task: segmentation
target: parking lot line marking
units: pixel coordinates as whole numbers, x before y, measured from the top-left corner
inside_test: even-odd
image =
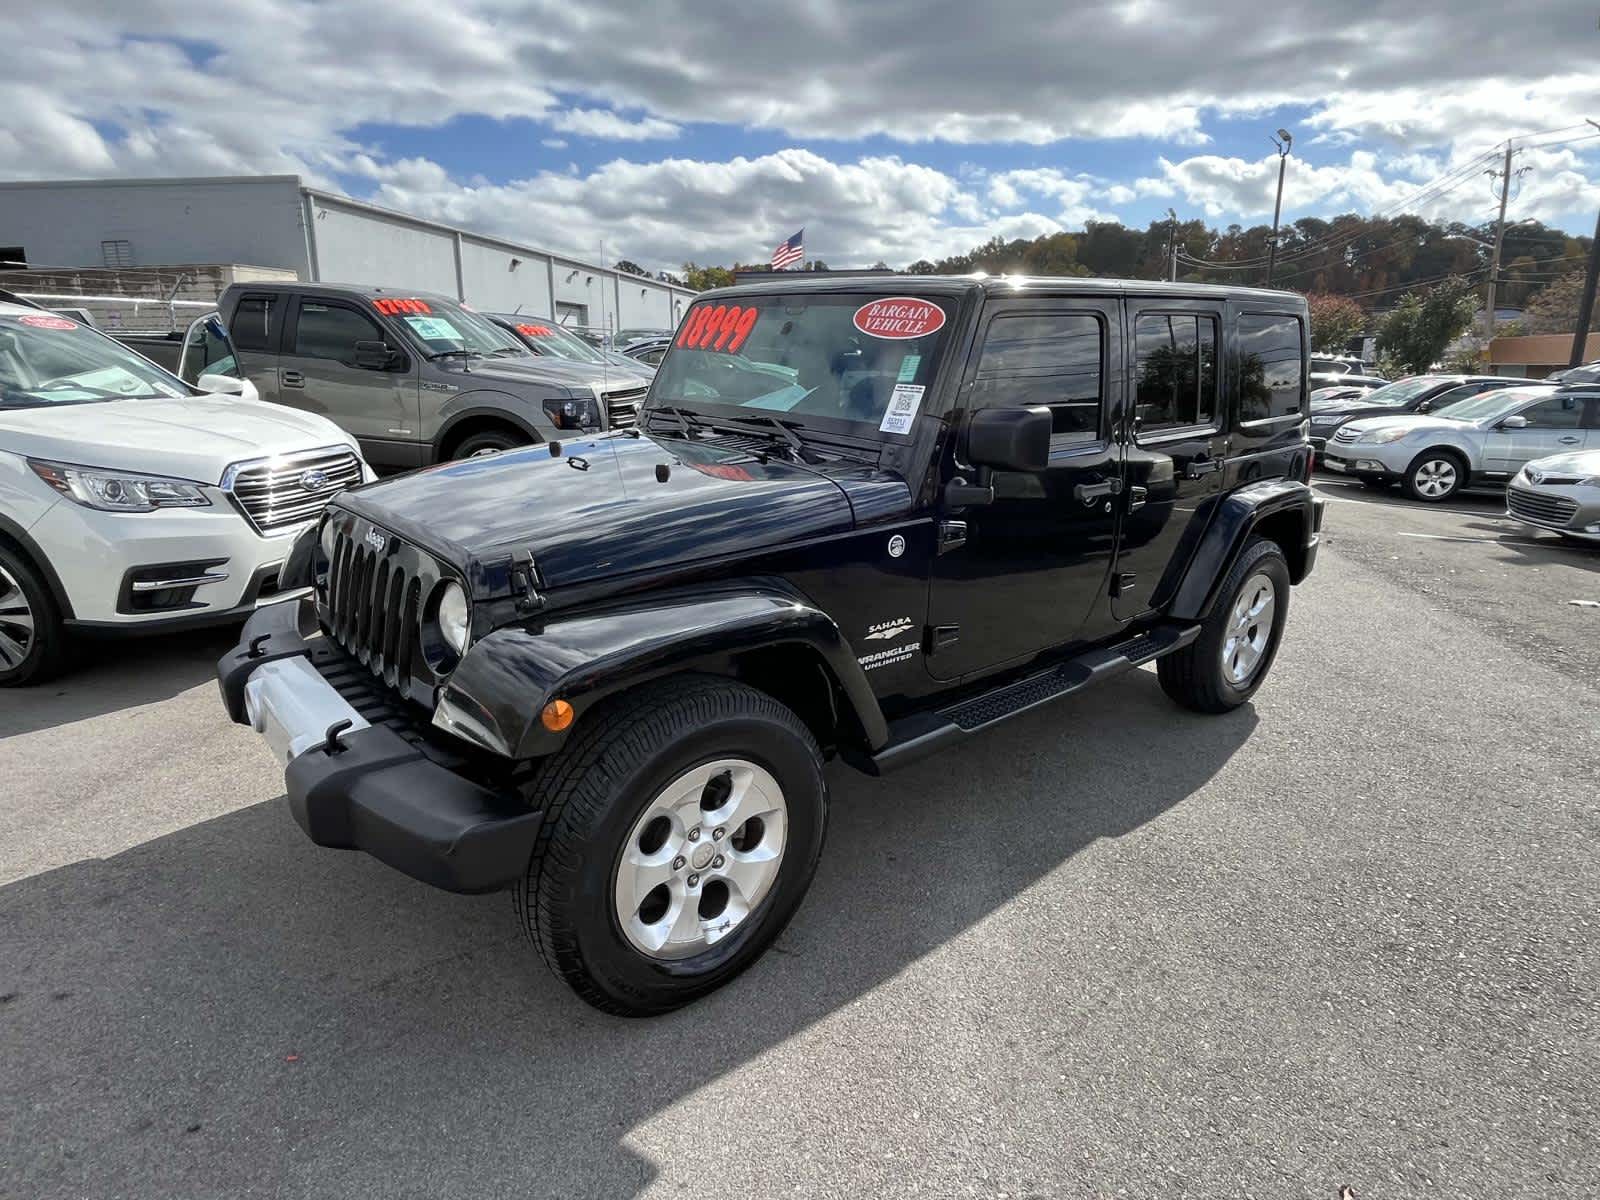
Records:
[[[1558,544],[1544,541],[1503,538],[1444,535],[1399,531],[1398,536],[1436,540],[1463,542],[1479,542],[1499,544],[1541,546],[1555,548]]]
[[[1450,508],[1438,508],[1431,505],[1405,501],[1397,499],[1386,501],[1329,495],[1324,495],[1323,499],[1338,503],[1354,503],[1362,505],[1407,509],[1445,514],[1494,518],[1501,518],[1503,514],[1489,510],[1469,510]]]

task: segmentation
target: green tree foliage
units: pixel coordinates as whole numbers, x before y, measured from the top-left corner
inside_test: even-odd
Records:
[[[649,278],[651,273],[630,260],[622,259],[615,262],[615,269],[619,272]]]
[[[1307,296],[1310,318],[1312,351],[1326,353],[1339,353],[1345,350],[1349,342],[1366,328],[1368,317],[1357,301],[1345,297],[1319,293]]]
[[[1575,333],[1584,279],[1583,273],[1579,270],[1550,283],[1531,296],[1527,302],[1523,322],[1528,332],[1538,334]],[[1600,329],[1600,305],[1591,321],[1590,330]]]
[[[686,262],[683,266],[683,278],[686,287],[696,291],[702,291],[720,287],[731,286],[734,281],[733,269],[715,266],[700,266],[692,262]]]
[[[1427,372],[1441,357],[1450,343],[1469,329],[1475,316],[1476,304],[1473,285],[1465,279],[1451,277],[1425,293],[1414,291],[1406,293],[1379,325],[1378,342],[1381,359],[1409,374]]]

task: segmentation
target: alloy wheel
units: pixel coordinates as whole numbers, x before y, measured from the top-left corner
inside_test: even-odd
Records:
[[[1427,498],[1440,499],[1450,495],[1457,486],[1458,470],[1454,462],[1448,459],[1429,459],[1418,465],[1413,475],[1414,484],[1418,493]]]
[[[14,668],[20,666],[27,657],[33,644],[35,633],[35,616],[19,582],[4,566],[0,564],[0,668]]]
[[[722,759],[693,768],[673,780],[652,799],[631,829],[618,862],[613,892],[616,919],[629,944],[649,958],[682,959],[709,949],[737,930],[758,907],[777,880],[786,842],[787,812],[782,789],[769,771],[745,759]]]
[[[1221,652],[1222,665],[1225,677],[1236,687],[1244,687],[1260,667],[1272,634],[1274,613],[1276,605],[1276,588],[1272,579],[1263,572],[1250,577],[1235,598]]]

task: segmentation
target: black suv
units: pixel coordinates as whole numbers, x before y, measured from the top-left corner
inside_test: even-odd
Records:
[[[521,920],[546,959],[591,1004],[625,1014],[664,1012],[719,986],[760,956],[800,905],[821,851],[827,804],[822,764],[834,754],[874,775],[993,731],[998,722],[1153,660],[1164,691],[1189,709],[1220,714],[1249,700],[1278,650],[1292,587],[1313,569],[1323,505],[1307,487],[1306,303],[1292,293],[1106,280],[877,277],[782,281],[707,293],[688,312],[633,428],[433,468],[341,494],[290,554],[283,582],[315,589],[306,600],[263,610],[218,668],[231,718],[257,727],[285,764],[290,810],[316,844],[361,849],[419,879],[458,892],[512,888]]]

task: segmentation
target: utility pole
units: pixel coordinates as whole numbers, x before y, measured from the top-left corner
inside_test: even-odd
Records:
[[[1595,234],[1588,259],[1584,288],[1580,300],[1577,323],[1570,355],[1569,366],[1574,367],[1581,365],[1585,356],[1587,337],[1592,321],[1598,280],[1600,280],[1600,218],[1597,218]],[[1585,120],[1600,130],[1600,124],[1590,119]]]
[[[1277,254],[1282,195],[1284,183],[1286,160],[1292,144],[1292,136],[1287,130],[1280,128],[1277,132],[1278,138],[1269,138],[1277,146],[1279,157],[1279,170],[1273,222],[1266,279],[1266,286],[1271,288]]]
[[[1169,221],[1169,257],[1170,261],[1169,274],[1169,282],[1176,282],[1178,247],[1176,239],[1176,232],[1177,216],[1174,209],[1169,207],[1168,211]]]
[[[1531,168],[1522,168],[1513,174],[1511,164],[1515,150],[1512,140],[1507,139],[1503,168],[1499,173],[1491,169],[1485,172],[1492,177],[1499,175],[1501,185],[1498,214],[1486,295],[1486,343],[1493,339],[1495,330],[1496,295],[1505,227],[1505,219],[1511,181],[1515,177],[1523,174]]]

